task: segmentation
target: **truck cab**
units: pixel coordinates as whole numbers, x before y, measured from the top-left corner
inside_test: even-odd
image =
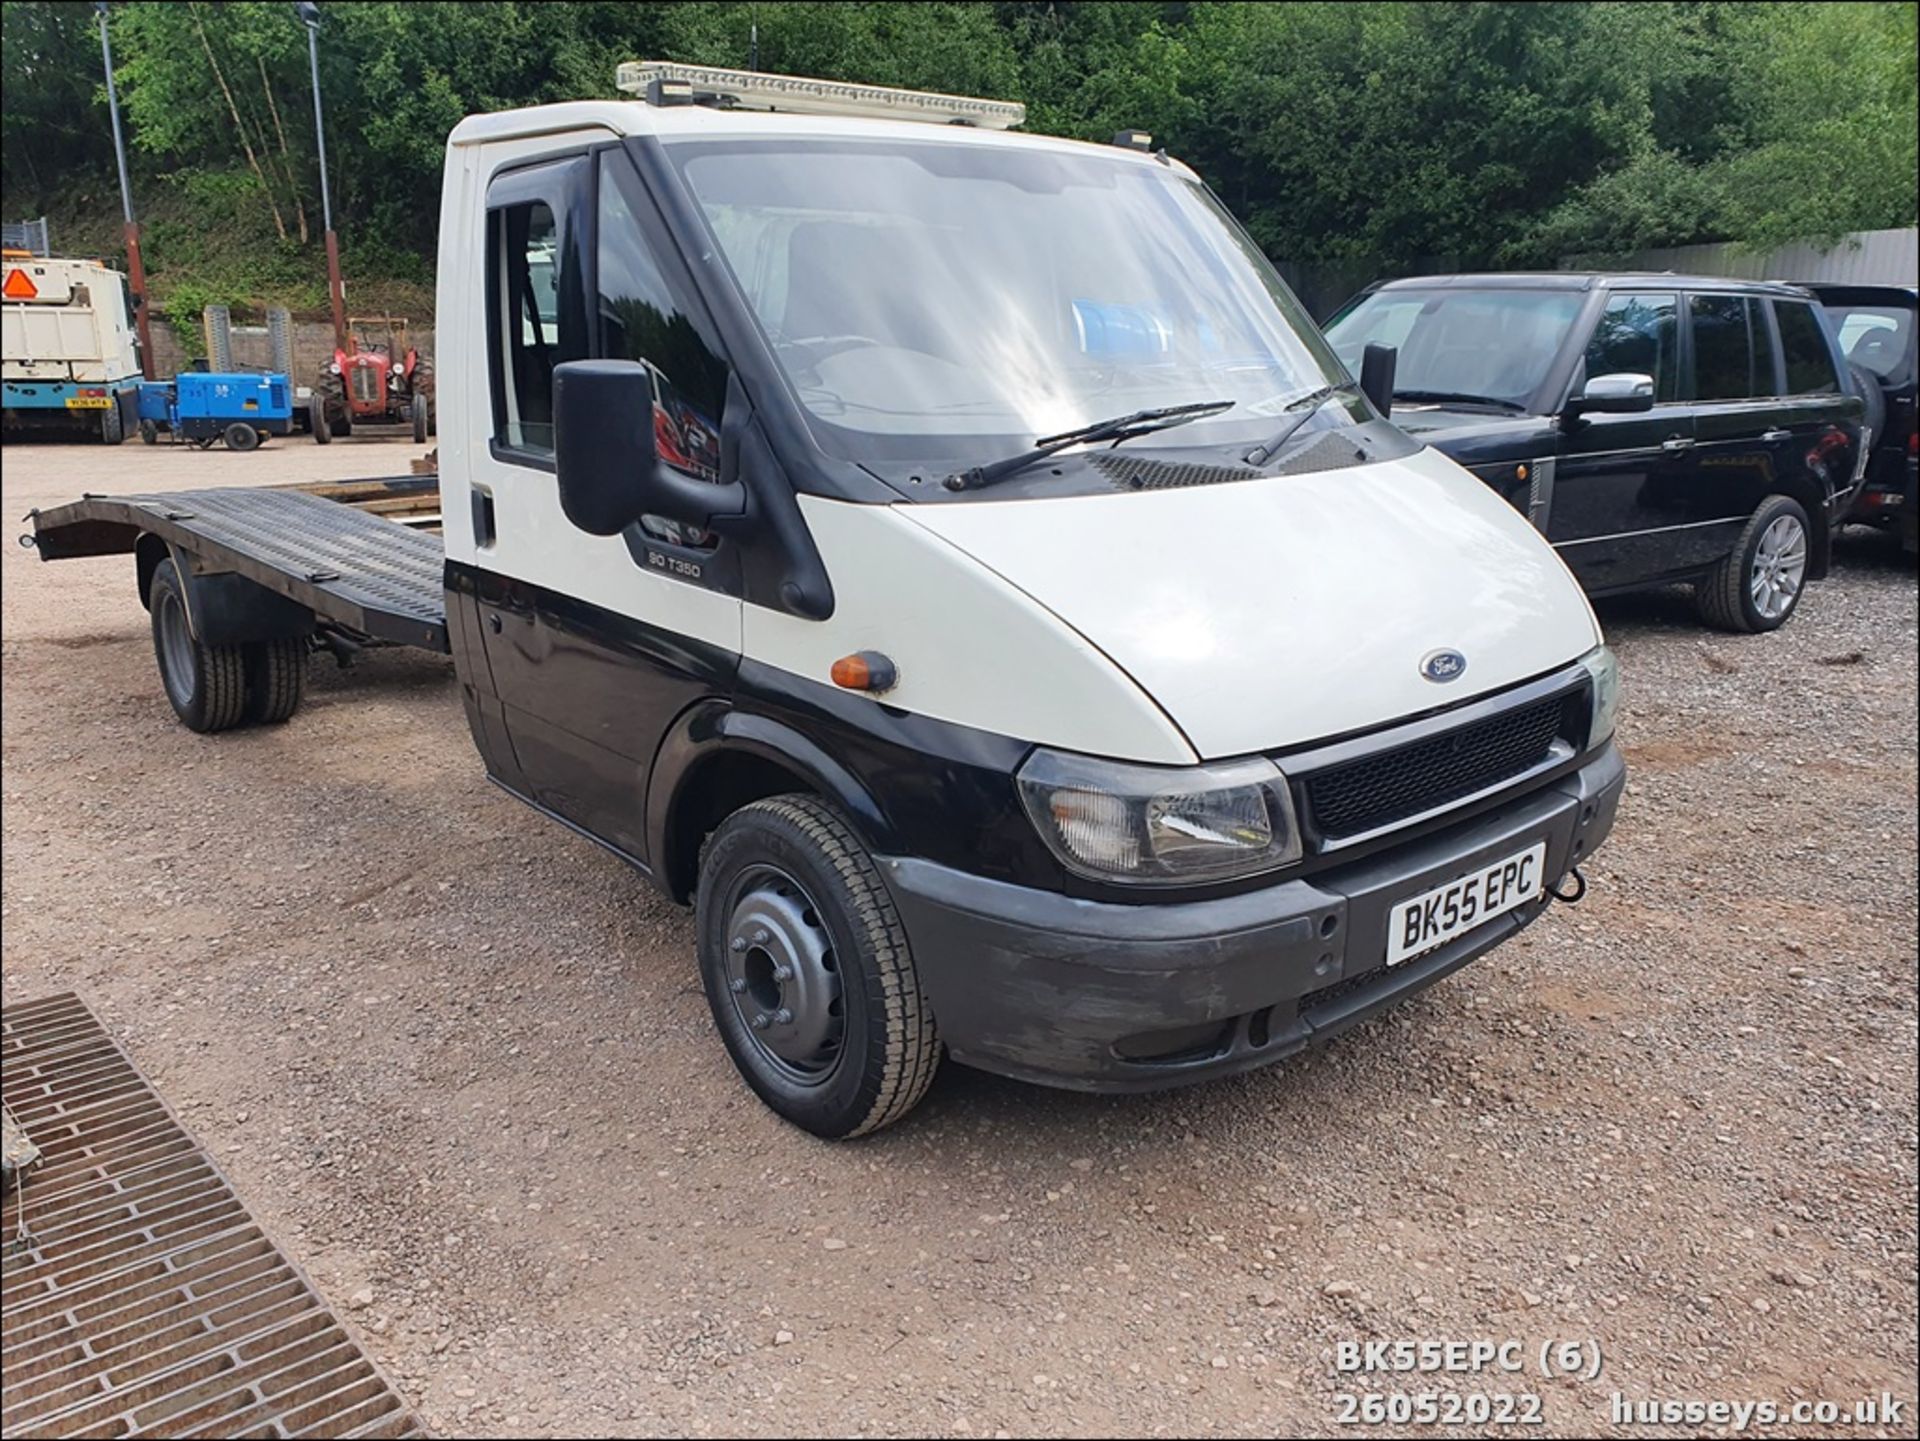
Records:
[[[468,118],[449,141],[439,259],[441,467],[450,630],[473,734],[496,783],[622,856],[696,909],[701,970],[721,1036],[753,1089],[797,1124],[835,1136],[883,1125],[917,1101],[940,1054],[1019,1077],[1088,1089],[1144,1089],[1239,1070],[1282,1056],[1455,969],[1533,919],[1609,829],[1624,770],[1612,744],[1615,668],[1581,592],[1545,541],[1474,477],[1381,420],[1254,245],[1188,169],[1163,153],[1013,134],[1016,106],[656,65],[626,75],[640,102],[585,102]],[[1036,441],[1185,406],[1191,413],[1054,449]]]
[[[619,857],[694,912],[698,967],[720,1037],[747,1084],[781,1116],[823,1137],[855,1137],[905,1116],[945,1058],[1030,1081],[1094,1091],[1151,1090],[1255,1068],[1333,1035],[1455,971],[1586,889],[1580,868],[1611,830],[1625,775],[1613,738],[1619,679],[1590,607],[1554,548],[1491,488],[1382,418],[1244,232],[1190,170],[1131,132],[1101,145],[1018,134],[1017,104],[649,62],[622,68],[630,100],[578,102],[465,119],[448,142],[438,262],[440,543],[308,486],[84,499],[34,519],[43,558],[132,552],[169,701],[196,731],[287,721],[299,703],[303,645],[415,644],[452,653],[473,739],[497,785]]]
[[[0,257],[0,402],[6,431],[37,429],[91,429],[107,444],[120,444],[136,426],[141,367],[125,276],[98,261],[38,256],[10,250]]]

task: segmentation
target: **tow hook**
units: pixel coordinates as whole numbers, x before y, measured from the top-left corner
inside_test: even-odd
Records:
[[[1587,894],[1588,884],[1581,870],[1576,866],[1569,869],[1567,873],[1572,878],[1575,888],[1569,893],[1565,893],[1556,887],[1548,886],[1548,893],[1554,899],[1570,905],[1578,904]]]

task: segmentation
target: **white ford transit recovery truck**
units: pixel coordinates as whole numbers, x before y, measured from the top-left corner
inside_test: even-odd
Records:
[[[1149,1089],[1236,1072],[1286,1056],[1455,971],[1585,887],[1576,869],[1610,830],[1625,774],[1613,741],[1617,672],[1582,593],[1547,543],[1499,495],[1381,418],[1248,238],[1189,169],[1122,136],[1109,146],[1013,134],[1017,105],[651,63],[622,68],[634,100],[569,103],[466,119],[448,142],[438,269],[441,542],[314,486],[86,499],[35,518],[43,557],[133,552],[165,689],[183,722],[204,732],[293,714],[310,647],[400,643],[451,651],[476,746],[498,785],[611,851],[695,911],[699,967],[721,1038],[748,1084],[779,1114],[824,1137],[871,1132],[913,1108],[941,1058],[1089,1091]]]

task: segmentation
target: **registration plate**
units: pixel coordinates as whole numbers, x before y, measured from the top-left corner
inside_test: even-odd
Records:
[[[1392,966],[1448,943],[1472,928],[1540,896],[1544,890],[1545,842],[1395,905],[1390,912],[1386,965]]]
[[[111,408],[113,401],[107,397],[96,397],[75,396],[66,398],[64,403],[66,408],[73,409],[97,409],[102,410]]]

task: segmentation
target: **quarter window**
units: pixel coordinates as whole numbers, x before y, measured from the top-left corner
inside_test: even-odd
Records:
[[[1690,298],[1695,385],[1695,398],[1704,401],[1745,398],[1754,394],[1751,382],[1751,346],[1746,304],[1743,296],[1695,295]]]
[[[587,175],[584,159],[572,158],[499,174],[489,186],[487,224],[487,326],[494,441],[509,457],[522,457],[539,466],[550,461],[553,451],[552,378],[555,365],[587,354],[587,312],[582,286],[576,197]]]
[[[1774,305],[1786,367],[1786,391],[1791,395],[1830,393],[1840,390],[1837,372],[1826,336],[1809,303],[1776,301]]]
[[[1647,374],[1654,379],[1656,401],[1673,401],[1677,393],[1676,339],[1678,306],[1675,294],[1619,294],[1612,297],[1596,325],[1583,361],[1586,379],[1617,373]]]

